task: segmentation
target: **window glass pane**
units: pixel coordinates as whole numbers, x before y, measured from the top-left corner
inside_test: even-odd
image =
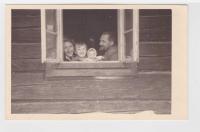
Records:
[[[56,59],[57,54],[56,50],[57,52],[57,27],[56,14],[56,10],[46,10],[46,55],[47,59]]]
[[[133,32],[132,31],[125,34],[125,45],[126,43],[125,50],[125,54],[127,59],[131,58],[129,59],[131,59],[133,54]]]
[[[46,51],[47,57],[47,59],[56,59],[56,55],[57,57],[56,52],[56,47],[57,39],[57,35],[52,34],[47,32],[46,37],[48,38],[46,40],[47,44],[46,48],[47,52]]]
[[[133,55],[133,10],[131,9],[126,9],[125,11],[124,20],[125,18],[124,23],[124,28],[125,32],[124,30],[125,44],[125,56],[126,60],[130,60],[131,62]]]
[[[127,30],[132,29],[133,25],[133,10],[131,9],[125,9],[125,20],[124,24],[125,22],[124,29]]]

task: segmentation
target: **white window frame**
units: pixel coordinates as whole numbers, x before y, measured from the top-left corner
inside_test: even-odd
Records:
[[[133,61],[138,63],[139,61],[139,9],[134,9],[133,12],[133,29],[134,27],[133,34]]]
[[[46,17],[45,10],[47,9],[41,9],[41,57],[42,63],[48,62],[49,63],[60,63],[67,64],[72,63],[70,64],[85,63],[118,63],[122,62],[122,63],[126,62],[125,57],[125,46],[124,23],[125,9],[118,9],[117,12],[118,34],[118,60],[116,61],[105,61],[93,62],[89,62],[73,61],[67,62],[63,60],[63,17],[63,9],[56,9],[57,17],[56,15],[57,23],[58,34],[57,45],[57,58],[52,60],[46,58]],[[133,38],[132,36],[133,42],[133,51],[132,49],[133,55],[133,62],[139,62],[139,10],[137,9],[133,9]]]

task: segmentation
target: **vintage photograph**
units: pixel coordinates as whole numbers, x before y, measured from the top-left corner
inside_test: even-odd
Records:
[[[119,114],[135,114],[141,112],[150,111],[156,114],[168,115],[172,114],[172,17],[173,13],[171,8],[166,8],[161,9],[155,8],[151,9],[128,7],[130,8],[112,8],[104,9],[95,8],[81,9],[56,8],[26,9],[14,8],[10,10],[11,22],[11,114],[81,114],[98,112],[102,113]]]

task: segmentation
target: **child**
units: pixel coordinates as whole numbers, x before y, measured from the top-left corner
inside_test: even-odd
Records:
[[[103,59],[103,56],[97,56],[97,52],[96,49],[92,48],[88,49],[87,53],[87,57],[88,57],[85,61],[95,62],[99,61]]]
[[[74,56],[74,46],[73,41],[69,40],[65,40],[67,41],[64,41],[63,50],[64,48],[64,61],[72,61],[72,60]]]
[[[87,51],[87,47],[86,43],[82,42],[77,42],[75,45],[75,51],[76,57],[72,60],[77,61],[84,61],[86,58]]]
[[[91,49],[88,49],[87,53],[87,57],[90,59],[94,59],[92,60],[96,59],[97,53],[96,49],[92,48],[90,48]]]

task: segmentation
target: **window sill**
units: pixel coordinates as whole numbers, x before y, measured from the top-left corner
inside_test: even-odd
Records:
[[[47,63],[46,66],[46,72],[45,76],[48,78],[49,77],[66,77],[89,76],[95,77],[93,76],[132,76],[136,74],[136,68],[137,64],[135,63],[130,63],[110,62],[92,63],[78,63],[74,62],[76,63]]]
[[[134,64],[132,63],[125,63],[117,61],[109,62],[110,61],[107,61],[103,62],[89,62],[85,63],[79,62],[74,62],[66,63],[68,62],[59,63],[55,64],[55,67],[59,69],[83,69],[87,68],[96,69],[102,69],[109,68],[107,69],[118,68],[128,68],[132,66]]]

